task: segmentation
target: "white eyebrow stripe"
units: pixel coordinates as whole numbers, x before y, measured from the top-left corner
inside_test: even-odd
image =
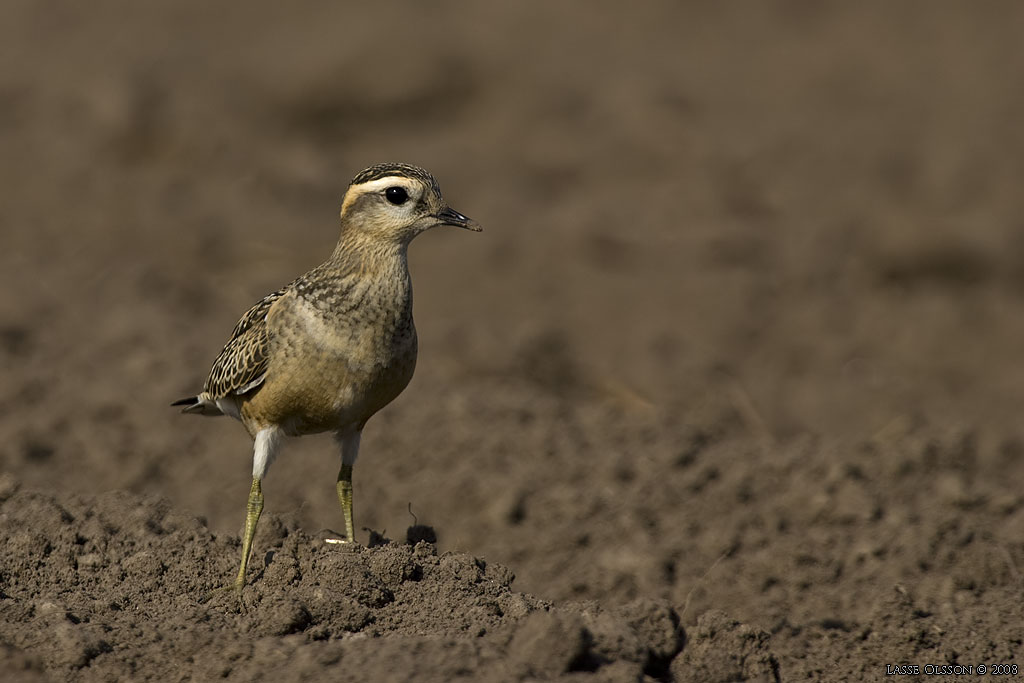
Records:
[[[417,182],[407,177],[399,176],[388,176],[354,186],[361,194],[370,193],[390,187],[398,185],[407,188],[414,188]]]

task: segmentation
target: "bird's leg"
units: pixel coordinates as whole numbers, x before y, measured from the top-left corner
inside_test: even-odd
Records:
[[[245,528],[242,546],[242,556],[239,571],[234,584],[234,590],[241,591],[244,586],[247,567],[257,526],[264,504],[264,499],[261,488],[261,479],[254,477],[248,498]]]
[[[353,496],[352,477],[353,465],[342,464],[338,476],[336,488],[339,501],[345,521],[346,536],[347,542],[354,542]]]
[[[335,434],[340,448],[342,464],[338,475],[336,487],[338,497],[344,518],[346,533],[346,542],[355,542],[353,507],[352,470],[358,454],[361,435],[360,431]]]
[[[253,480],[248,498],[246,519],[242,545],[242,553],[239,570],[233,586],[234,590],[240,593],[245,584],[246,572],[259,519],[264,506],[264,498],[261,486],[262,480],[276,455],[282,433],[277,426],[259,428],[254,435]]]

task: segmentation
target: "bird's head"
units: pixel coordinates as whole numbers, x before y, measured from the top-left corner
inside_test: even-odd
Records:
[[[480,232],[481,227],[474,221],[449,207],[443,198],[438,183],[430,173],[419,167],[397,163],[387,163],[373,166],[362,171],[354,177],[344,197],[341,212],[342,231],[354,232],[362,238],[380,241],[407,243],[421,232],[440,225],[450,225]]]

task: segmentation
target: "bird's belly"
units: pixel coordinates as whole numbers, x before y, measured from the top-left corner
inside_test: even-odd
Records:
[[[287,434],[294,435],[361,428],[372,415],[396,398],[412,379],[416,360],[416,340],[414,331],[409,335],[389,335],[386,340],[378,330],[366,333],[335,334],[323,339],[312,337],[291,340],[281,346],[268,372],[264,387],[253,398],[253,407],[259,407],[263,421],[280,425]]]

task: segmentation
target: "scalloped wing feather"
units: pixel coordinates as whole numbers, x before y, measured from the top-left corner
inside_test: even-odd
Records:
[[[267,315],[273,305],[293,286],[290,284],[263,298],[247,311],[237,323],[230,338],[214,362],[203,390],[213,399],[222,398],[232,394],[244,394],[258,387],[264,380],[269,362],[269,335],[266,322]]]

